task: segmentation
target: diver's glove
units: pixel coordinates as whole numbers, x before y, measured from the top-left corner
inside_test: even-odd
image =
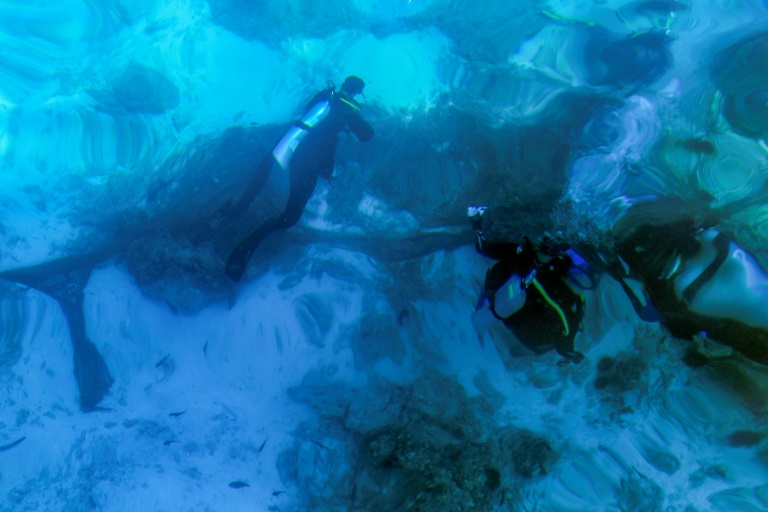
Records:
[[[484,239],[481,227],[482,223],[482,216],[488,207],[482,207],[469,206],[467,212],[468,219],[476,236],[475,244],[478,251],[482,253]]]
[[[468,218],[471,225],[473,229],[477,231],[481,231],[481,219],[487,207],[479,206],[481,207],[469,206],[467,212]]]
[[[562,353],[564,357],[560,359],[557,363],[558,367],[562,367],[566,366],[572,362],[575,364],[581,363],[586,357],[580,352],[576,351],[566,352]]]

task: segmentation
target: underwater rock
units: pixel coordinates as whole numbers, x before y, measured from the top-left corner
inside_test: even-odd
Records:
[[[318,422],[310,421],[302,423],[295,432],[295,444],[293,448],[280,454],[278,461],[278,468],[282,480],[286,485],[294,481],[300,490],[307,510],[324,510],[346,506],[353,498],[355,491],[355,480],[356,474],[354,464],[358,457],[357,448],[353,439],[337,421],[325,419]]]
[[[178,88],[166,77],[160,72],[137,63],[132,63],[114,83],[112,89],[116,102],[130,112],[140,114],[161,114],[170,109],[176,108],[179,103],[180,96]]]
[[[231,299],[234,291],[233,284],[221,270],[235,242],[243,238],[272,212],[270,202],[255,204],[252,209],[240,216],[230,218],[221,213],[222,204],[232,197],[237,197],[250,179],[252,166],[268,149],[285,127],[271,126],[249,128],[233,127],[214,137],[200,137],[191,153],[183,152],[167,161],[157,172],[144,197],[140,197],[142,208],[124,214],[103,229],[110,233],[118,226],[129,225],[144,226],[149,216],[152,229],[126,235],[122,232],[114,234],[130,242],[121,258],[143,293],[167,303],[175,312],[194,313],[214,302]]]
[[[648,363],[642,355],[621,353],[614,357],[606,356],[600,359],[596,366],[597,374],[594,379],[593,386],[596,391],[606,418],[610,418],[611,422],[623,423],[625,414],[633,412],[643,400],[644,395],[643,390],[647,389],[648,383]]]
[[[622,512],[659,512],[664,510],[663,506],[665,494],[662,488],[657,484],[640,473],[633,473],[627,478],[621,479],[621,486],[617,493],[617,505]]]
[[[395,385],[383,379],[353,388],[341,382],[332,382],[318,371],[308,375],[300,386],[288,391],[293,399],[312,406],[320,413],[320,421],[296,431],[296,448],[279,456],[280,473],[285,483],[298,482],[304,503],[309,507],[338,506],[342,503],[354,510],[490,510],[506,500],[513,500],[523,482],[547,474],[558,458],[548,439],[529,430],[509,426],[493,431],[487,431],[495,398],[469,398],[455,376],[447,376],[430,369],[408,386]],[[344,458],[334,459],[330,451],[346,451]]]
[[[597,367],[598,375],[593,384],[595,389],[603,391],[607,393],[624,393],[638,388],[641,379],[647,368],[647,364],[642,357],[635,355],[631,355],[621,359],[616,359],[609,357],[604,357],[598,362]]]
[[[402,364],[406,354],[406,347],[399,329],[391,315],[384,315],[371,311],[361,318],[359,335],[352,340],[356,368],[366,368],[382,359],[389,357],[397,364]]]
[[[711,75],[723,95],[723,115],[736,133],[759,139],[768,135],[768,65],[768,32],[760,32],[748,36],[716,55],[713,61]]]
[[[324,417],[339,419],[343,418],[347,410],[351,403],[355,398],[355,393],[342,383],[325,381],[319,374],[309,373],[303,380],[301,385],[288,390],[289,397],[295,401],[308,404],[319,411]]]
[[[566,182],[566,169],[570,152],[570,138],[562,132],[581,120],[569,115],[560,120],[565,126],[552,126],[552,117],[532,126],[516,126],[511,123],[492,129],[453,107],[428,115],[417,115],[406,123],[395,123],[382,127],[370,144],[354,149],[358,161],[370,174],[360,174],[351,178],[352,182],[344,185],[371,192],[395,210],[406,210],[422,223],[446,226],[465,223],[466,205],[478,202],[495,205],[542,204],[553,206],[562,195]],[[361,194],[355,190],[334,190],[330,193]]]
[[[311,344],[322,348],[325,344],[325,340],[333,324],[333,309],[321,295],[309,293],[298,297],[295,301],[294,306],[297,319],[303,330],[306,336],[306,340]]]
[[[762,485],[755,487],[748,486],[727,488],[709,495],[708,499],[713,506],[715,510],[744,510],[755,511],[768,509],[768,485]]]
[[[473,504],[481,510],[485,510],[500,498],[499,490],[501,478],[499,470],[493,467],[493,455],[490,443],[471,444],[462,442],[449,432],[436,425],[424,421],[386,430],[374,437],[368,446],[374,469],[388,471],[393,479],[400,482],[400,495],[391,494],[389,498],[400,506],[417,501],[426,510],[458,510]]]
[[[187,238],[159,229],[153,236],[141,237],[134,240],[124,253],[124,259],[126,266],[140,288],[146,295],[163,300],[174,312],[191,313],[196,312],[213,302],[227,298],[231,292],[230,285],[221,278],[221,272],[217,265],[216,255],[207,247],[196,246]]]
[[[689,479],[691,488],[696,488],[700,487],[705,483],[707,479],[712,479],[724,481],[728,481],[730,478],[726,467],[716,464],[712,465],[703,465],[696,471],[690,474]]]
[[[375,471],[388,471],[390,478],[399,483],[400,497],[390,496],[390,503],[404,504],[418,501],[423,510],[459,510],[464,509],[489,510],[509,496],[514,496],[518,486],[517,480],[526,480],[546,474],[558,457],[547,440],[531,431],[508,427],[490,436],[484,441],[465,442],[437,425],[419,420],[399,426],[393,426],[372,437],[368,447]]]
[[[498,439],[499,448],[503,457],[511,462],[516,474],[527,479],[547,474],[558,457],[547,439],[528,430],[517,430],[509,429],[501,434]]]
[[[668,475],[672,475],[680,469],[681,463],[677,457],[667,451],[656,443],[646,439],[640,441],[639,450],[644,459],[652,466],[658,470]]]

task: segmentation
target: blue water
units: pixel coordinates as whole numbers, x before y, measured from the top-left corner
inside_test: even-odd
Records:
[[[497,234],[549,237],[610,254],[618,236],[642,222],[692,217],[726,232],[753,273],[734,273],[717,289],[702,288],[702,298],[718,299],[710,317],[749,317],[762,351],[768,296],[759,291],[768,263],[768,4],[764,1],[523,2],[422,0],[148,1],[62,0],[0,3],[0,500],[0,510],[228,510],[332,510],[751,511],[768,509],[766,363],[739,344],[742,337],[683,336],[669,323],[641,319],[615,273],[599,271],[592,289],[583,290],[585,313],[574,342],[586,361],[559,367],[557,353],[533,354],[498,323],[479,341],[472,317],[487,269],[495,261],[476,253],[467,207],[487,205]],[[254,228],[281,210],[287,196],[288,177],[275,169],[244,216],[225,215],[226,204],[245,190],[261,158],[270,152],[315,93],[351,74],[365,78],[362,114],[377,133],[367,144],[342,133],[331,180],[320,180],[297,226],[273,235],[257,248],[239,284],[222,271],[230,251]]]

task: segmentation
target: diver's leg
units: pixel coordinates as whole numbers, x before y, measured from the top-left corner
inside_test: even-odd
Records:
[[[226,275],[235,282],[239,281],[244,273],[251,255],[262,240],[274,230],[279,221],[279,217],[267,221],[242,241],[231,253],[228,259],[225,270]]]
[[[230,255],[225,270],[226,274],[235,282],[239,281],[244,273],[250,258],[254,251],[261,241],[274,231],[286,229],[296,224],[299,220],[317,182],[317,175],[311,176],[297,176],[292,174],[290,194],[285,209],[278,217],[271,219],[261,226],[240,243]]]
[[[317,175],[312,177],[300,178],[291,182],[291,191],[285,209],[277,221],[277,224],[274,230],[286,229],[293,226],[298,223],[317,183]]]
[[[274,160],[272,153],[269,153],[260,160],[248,186],[240,198],[234,201],[230,200],[222,206],[220,211],[225,215],[230,216],[237,216],[242,215],[255,198],[268,179]]]

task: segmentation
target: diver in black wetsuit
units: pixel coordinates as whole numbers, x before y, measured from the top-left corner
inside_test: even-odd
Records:
[[[555,349],[563,358],[557,364],[563,366],[571,362],[580,363],[585,356],[574,349],[574,340],[584,313],[583,298],[568,281],[570,274],[576,267],[573,259],[582,260],[577,254],[565,247],[549,250],[550,254],[540,254],[527,236],[522,244],[507,242],[491,242],[485,239],[480,228],[480,218],[484,208],[470,208],[470,218],[476,233],[476,250],[482,254],[498,260],[486,273],[485,283],[473,317],[473,323],[481,339],[492,317],[503,322],[527,348],[539,354]]]
[[[290,192],[284,211],[279,215],[267,221],[242,241],[230,254],[225,272],[233,281],[240,281],[253,252],[260,242],[274,231],[289,228],[298,222],[306,205],[314,190],[319,176],[330,179],[334,166],[334,158],[339,132],[345,129],[353,132],[360,141],[366,142],[374,136],[374,129],[361,117],[361,107],[353,97],[363,92],[364,82],[358,76],[348,76],[338,92],[331,86],[318,93],[308,105],[306,114],[286,134],[275,147],[273,151],[262,159],[251,183],[245,193],[229,210],[244,211],[253,200],[265,182],[271,169],[277,166],[290,173]]]
[[[677,338],[692,339],[694,335],[700,335],[730,346],[745,356],[759,363],[768,365],[768,272],[762,268],[756,258],[738,245],[732,237],[712,226],[712,222],[698,223],[690,217],[657,223],[642,223],[624,231],[618,239],[617,252],[621,262],[612,273],[623,283],[626,278],[637,278],[642,283],[646,297],[640,297],[624,285],[634,307],[643,318],[643,304],[652,304],[659,313],[659,320]]]

